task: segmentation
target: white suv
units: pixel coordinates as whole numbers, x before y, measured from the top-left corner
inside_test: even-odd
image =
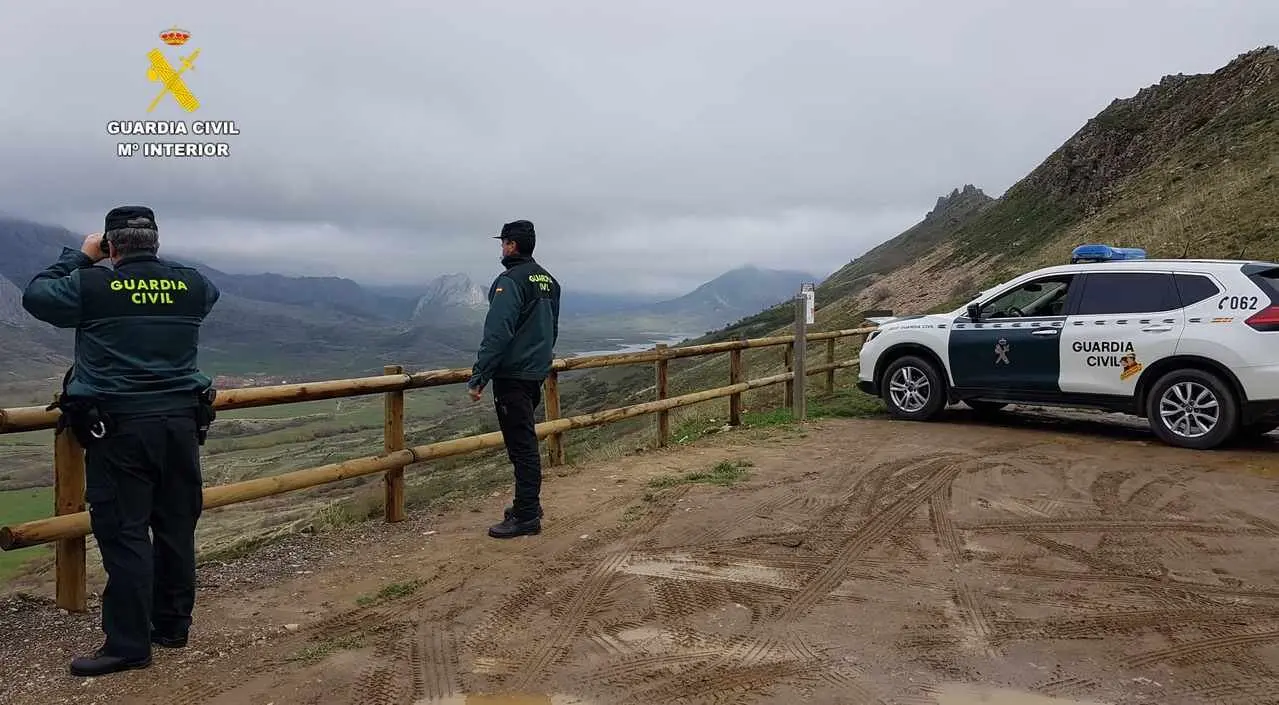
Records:
[[[1075,249],[1071,264],[1034,270],[979,294],[971,303],[951,313],[868,319],[877,325],[860,351],[859,389],[882,398],[892,416],[914,420],[931,420],[949,403],[963,402],[977,411],[993,411],[1012,403],[1105,409],[1145,417],[1158,438],[1169,444],[1196,449],[1214,448],[1241,434],[1261,434],[1279,428],[1279,263],[1235,260],[1148,260],[1141,249],[1086,245]]]

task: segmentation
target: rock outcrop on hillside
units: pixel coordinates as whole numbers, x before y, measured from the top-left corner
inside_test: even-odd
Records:
[[[950,225],[958,225],[974,213],[982,209],[995,200],[973,184],[966,184],[961,188],[956,188],[949,194],[938,198],[933,209],[926,214],[923,223],[942,223]]]
[[[1240,113],[1233,122],[1241,122],[1258,110],[1279,116],[1279,106],[1272,98],[1257,106],[1248,105],[1259,92],[1273,91],[1279,76],[1279,49],[1271,46],[1244,53],[1214,73],[1198,75],[1165,75],[1159,83],[1142,89],[1130,98],[1117,99],[1089,121],[1017,186],[1035,189],[1054,198],[1072,201],[1086,214],[1094,213],[1111,198],[1118,183],[1150,166],[1184,140],[1233,112]]]
[[[0,276],[0,324],[7,324],[17,326],[25,326],[35,320],[22,308],[22,291],[14,284],[5,277]]]
[[[444,274],[430,282],[424,295],[420,297],[412,315],[412,321],[428,321],[446,318],[482,316],[487,306],[487,292],[474,283],[466,274]]]

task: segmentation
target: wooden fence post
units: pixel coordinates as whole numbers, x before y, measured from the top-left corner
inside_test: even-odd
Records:
[[[826,354],[826,365],[834,365],[836,361],[836,338],[827,339]],[[825,392],[829,395],[834,393],[835,383],[835,369],[831,368],[826,372],[825,387]]]
[[[401,450],[405,447],[404,413],[404,394],[403,390],[385,392],[384,397],[384,451],[390,453]],[[384,513],[386,522],[400,522],[406,518],[405,503],[404,467],[388,470],[385,474],[385,504]],[[403,374],[403,367],[399,365],[389,365],[384,367],[384,375]]]
[[[785,382],[784,389],[784,406],[787,408],[793,408],[794,400],[794,380],[790,379]],[[783,354],[786,372],[793,372],[794,368],[793,353],[794,350],[793,345],[785,345]]]
[[[806,311],[807,297],[802,293],[795,298],[796,311],[793,364],[794,380],[793,404],[794,416],[797,421],[803,422],[806,418],[806,364],[807,330]]]
[[[742,383],[743,370],[741,349],[730,350],[730,385]],[[742,396],[740,392],[730,396],[729,424],[733,426],[741,425]]]
[[[60,432],[56,432],[54,449],[55,469],[55,515],[79,513],[85,510],[85,467],[83,450],[70,428],[65,428]],[[86,538],[82,537],[58,540],[55,547],[56,605],[71,612],[86,612]]]
[[[558,374],[557,370],[551,370],[545,382],[545,421],[558,420],[561,416],[561,407],[558,380]],[[562,434],[557,433],[548,436],[548,459],[547,463],[549,467],[562,466],[565,462],[565,453]]]
[[[657,400],[665,400],[668,395],[668,361],[664,355],[668,345],[659,343],[655,346],[660,358],[655,362],[656,372],[656,390]],[[664,447],[668,445],[669,435],[669,411],[658,411],[657,416],[657,447]]]

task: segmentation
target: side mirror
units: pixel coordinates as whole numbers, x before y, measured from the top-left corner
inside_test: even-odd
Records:
[[[967,314],[971,321],[975,321],[979,320],[980,314],[980,306],[976,303],[972,303],[967,306]]]

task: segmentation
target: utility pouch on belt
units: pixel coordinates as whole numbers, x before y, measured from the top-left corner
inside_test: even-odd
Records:
[[[46,408],[47,412],[58,408],[61,413],[57,424],[56,433],[69,427],[75,435],[82,448],[86,448],[96,441],[106,437],[114,429],[111,417],[99,410],[96,400],[91,398],[71,396],[67,394],[67,386],[74,368],[70,368],[64,376],[62,391],[53,402]]]
[[[216,396],[216,389],[209,387],[199,393],[199,403],[197,409],[197,419],[198,439],[199,445],[204,445],[206,440],[209,427],[216,417],[216,413],[213,406]]]

